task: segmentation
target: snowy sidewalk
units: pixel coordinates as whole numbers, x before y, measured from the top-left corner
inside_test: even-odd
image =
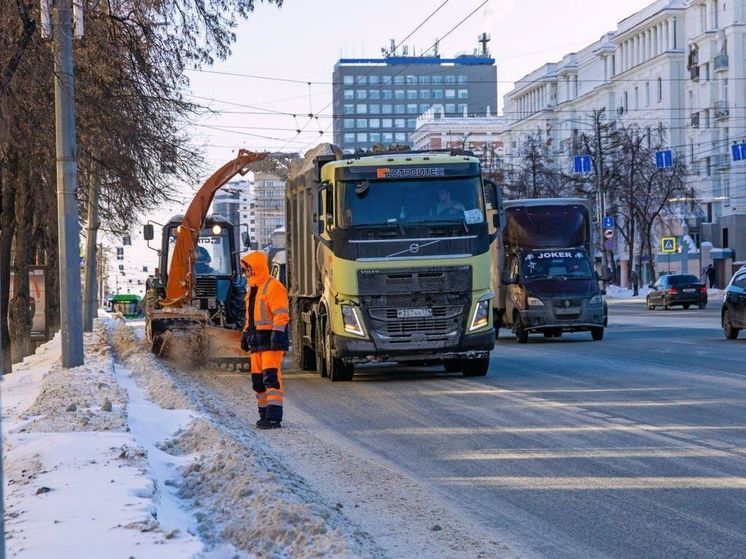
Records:
[[[70,557],[174,558],[327,557],[378,556],[372,544],[328,505],[317,502],[302,488],[303,480],[287,475],[266,449],[256,448],[257,440],[235,440],[218,425],[212,424],[193,408],[156,359],[144,349],[126,324],[97,320],[94,332],[85,336],[85,366],[61,370],[59,337],[49,342],[2,380],[2,398],[7,557],[27,558]]]

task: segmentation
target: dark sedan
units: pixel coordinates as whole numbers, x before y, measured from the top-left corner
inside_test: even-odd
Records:
[[[662,276],[656,283],[649,286],[651,290],[646,297],[648,310],[654,310],[657,306],[661,306],[668,311],[672,306],[681,306],[686,310],[692,305],[696,305],[703,310],[707,304],[707,288],[696,276],[683,274],[671,274]]]
[[[734,275],[725,291],[721,313],[721,318],[724,335],[728,339],[736,339],[741,329],[746,328],[746,267],[743,267]]]

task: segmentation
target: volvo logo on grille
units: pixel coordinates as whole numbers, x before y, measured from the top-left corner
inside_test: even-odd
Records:
[[[569,308],[571,306],[571,302],[568,300],[566,300],[564,304],[566,308]]]
[[[414,254],[415,254],[419,251],[420,247],[420,245],[416,243],[412,243],[409,247],[409,251]]]

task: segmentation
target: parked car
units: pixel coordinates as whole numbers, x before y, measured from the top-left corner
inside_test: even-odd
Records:
[[[721,322],[726,339],[732,340],[737,338],[741,329],[746,328],[746,266],[744,266],[732,277],[730,282],[725,291],[721,313]]]
[[[693,275],[681,274],[669,274],[659,278],[654,284],[650,284],[650,291],[646,298],[648,310],[654,310],[657,306],[661,306],[668,311],[673,306],[682,306],[685,310],[696,304],[701,310],[705,308],[708,302],[706,285]]]

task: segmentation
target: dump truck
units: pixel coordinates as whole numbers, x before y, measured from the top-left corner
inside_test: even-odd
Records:
[[[505,225],[493,250],[493,290],[498,294],[494,301],[495,328],[511,328],[518,343],[526,343],[530,333],[542,333],[546,337],[560,337],[563,332],[591,331],[593,340],[602,340],[606,321],[606,308],[591,257],[592,232],[591,207],[587,200],[578,198],[509,200],[504,203]]]
[[[225,217],[207,214],[215,192],[237,174],[245,175],[253,164],[265,158],[267,154],[240,150],[237,157],[223,166],[210,177],[199,190],[184,215],[173,216],[162,228],[159,255],[159,268],[147,279],[145,300],[146,316],[146,340],[152,352],[158,355],[168,355],[176,339],[185,338],[196,358],[230,369],[244,369],[248,367],[248,354],[240,350],[240,340],[245,318],[245,285],[240,273],[239,254],[232,225]],[[144,225],[144,238],[149,241],[154,239],[153,223]]]
[[[299,367],[340,382],[353,379],[355,367],[365,363],[393,362],[405,364],[443,365],[448,370],[470,376],[485,376],[495,341],[490,286],[490,242],[497,236],[488,229],[484,191],[495,187],[482,182],[479,159],[460,151],[388,153],[346,156],[335,145],[321,144],[292,169],[286,187],[286,266],[291,318],[292,353]],[[499,198],[495,188],[487,198],[491,201]],[[497,211],[493,220],[498,228],[501,212]]]

